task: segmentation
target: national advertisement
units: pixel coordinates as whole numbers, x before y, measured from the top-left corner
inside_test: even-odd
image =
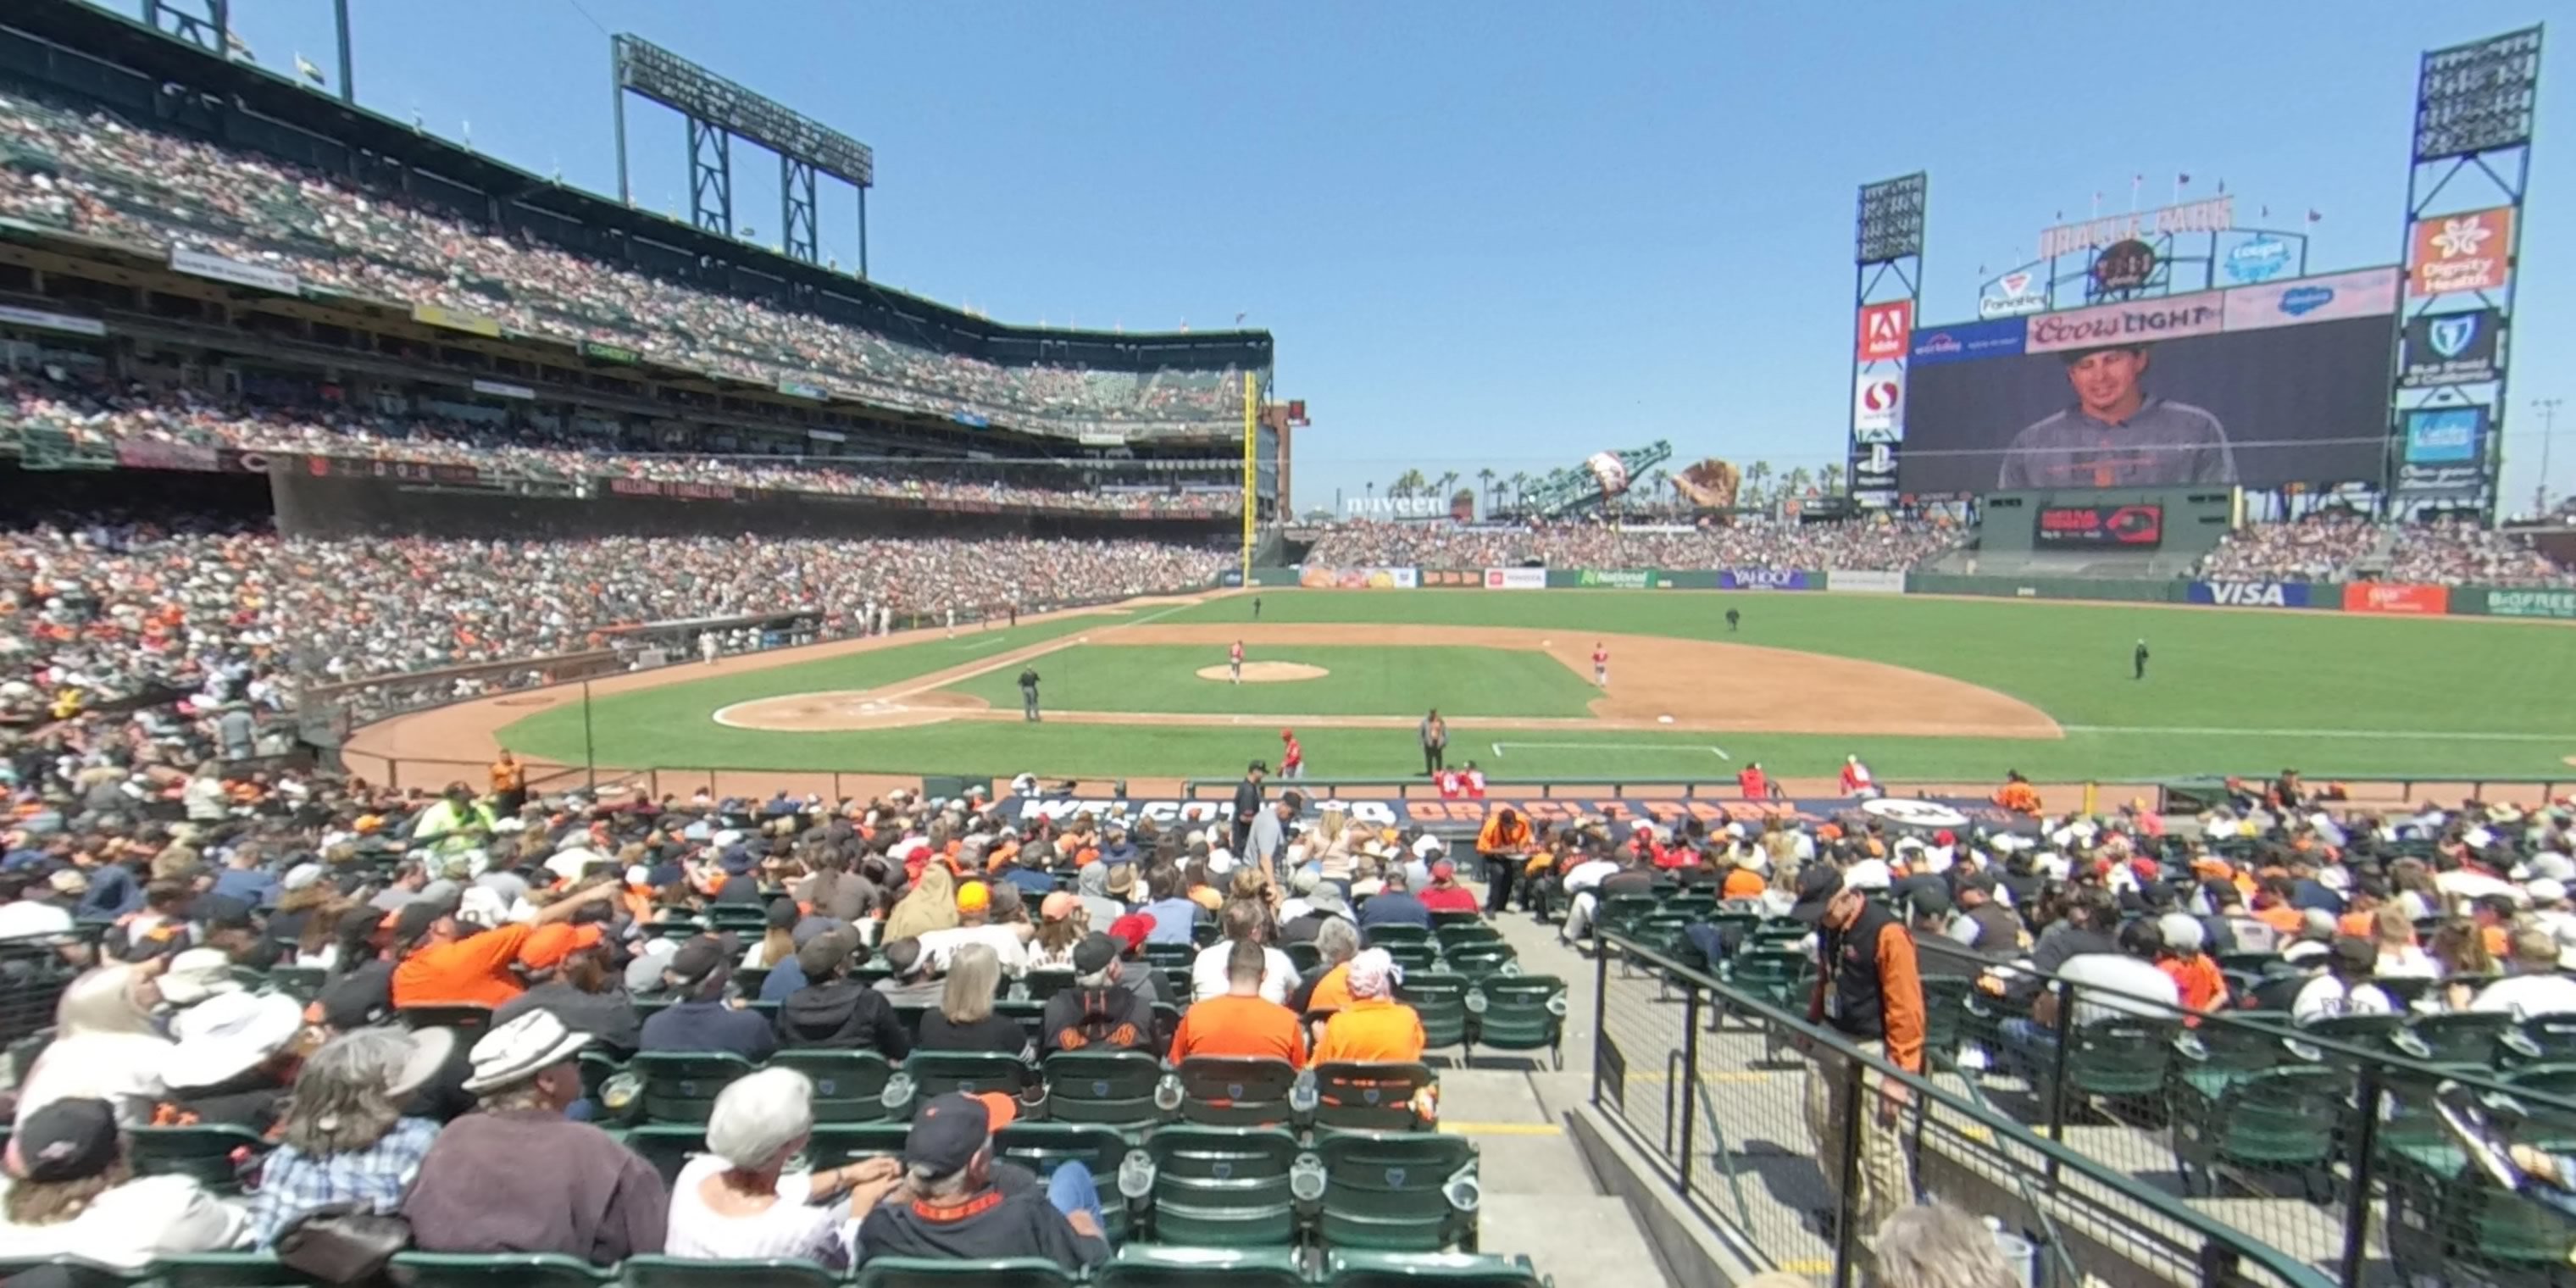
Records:
[[[2211,334],[2223,329],[2223,292],[2209,292],[2113,304],[2030,316],[2025,350],[2038,353]]]
[[[1575,583],[1583,588],[1652,589],[1660,588],[1665,584],[1660,574],[1653,570],[1619,569],[1579,569]]]
[[[61,314],[11,305],[0,304],[0,325],[15,325],[97,337],[105,335],[107,328],[101,320]]]
[[[1772,817],[1812,826],[1837,821],[1856,827],[1874,821],[1899,832],[1927,833],[1939,830],[2035,831],[2036,822],[1972,797],[1887,798],[1862,802],[1845,797],[1805,798],[1760,801],[1677,797],[1591,797],[1522,795],[1498,790],[1485,799],[1369,798],[1337,791],[1352,820],[1369,826],[1465,832],[1480,826],[1490,813],[1507,806],[1533,821],[1569,822],[1580,817],[1679,824],[1696,818],[1712,829],[1739,822],[1753,830]],[[1042,820],[1065,821],[1085,813],[1099,819],[1152,820],[1162,827],[1231,822],[1231,799],[1015,797],[998,803],[1022,825]]]
[[[2487,426],[2487,409],[2478,405],[2415,409],[2408,412],[2397,481],[2398,491],[2419,494],[2461,494],[2475,491],[2485,476],[2483,441]]]
[[[1905,574],[1901,572],[1832,570],[1826,574],[1825,590],[1850,593],[1902,594],[1905,590]]]
[[[2398,271],[2393,268],[2380,268],[2237,287],[2224,291],[2222,329],[2240,331],[2387,315],[2396,311],[2398,299]]]
[[[1466,570],[1422,568],[1417,570],[1417,585],[1421,588],[1483,588],[1483,570]]]
[[[2421,315],[2407,321],[2404,357],[2400,372],[2401,383],[2411,388],[2492,381],[2498,377],[2498,345],[2502,315],[2492,308]]]
[[[594,360],[619,365],[641,365],[643,358],[640,352],[632,348],[593,341],[582,341],[580,351],[583,355]]]
[[[411,312],[414,320],[424,324],[494,338],[502,336],[502,325],[495,319],[468,312],[453,310],[431,304],[416,304]]]
[[[2161,505],[2046,506],[2037,511],[2034,541],[2037,546],[2096,546],[2156,549],[2161,543]]]
[[[2487,591],[2487,613],[2496,616],[2576,620],[2576,591],[2564,590],[2495,588]]]
[[[1901,441],[1902,369],[1880,374],[1863,375],[1856,380],[1852,424],[1856,441],[1863,443],[1883,443]]]
[[[1305,588],[1324,589],[1413,589],[1418,587],[1417,569],[1411,567],[1373,567],[1335,568],[1309,566],[1300,568],[1298,584]]]
[[[1512,568],[1491,568],[1484,570],[1484,586],[1488,589],[1507,589],[1518,590],[1545,589],[1547,584],[1546,570],[1542,568],[1516,567]]]
[[[2288,608],[2310,607],[2310,584],[2294,582],[2215,581],[2190,583],[2189,591],[2190,603],[2220,606]]]
[[[220,256],[173,246],[169,253],[168,266],[174,271],[287,295],[301,295],[300,281],[295,275]]]
[[[2029,326],[2025,319],[2016,316],[1983,321],[1915,330],[1911,352],[1911,365],[1918,367],[1996,357],[2016,356],[2024,352]]]
[[[2344,585],[2342,606],[2345,612],[2388,615],[2439,616],[2448,612],[2448,588],[2444,586],[2372,582],[2355,582]]]
[[[1812,589],[1812,584],[1808,572],[1797,570],[1744,568],[1723,570],[1720,576],[1720,590],[1776,590],[1787,591]]]
[[[2421,218],[2410,229],[2408,293],[2419,297],[2455,292],[2496,290],[2510,282],[2514,208],[2506,205],[2482,210]]]
[[[1883,303],[1863,305],[1859,311],[1856,350],[1858,360],[1865,363],[1895,360],[1905,358],[1909,349],[1913,302],[1908,298]]]

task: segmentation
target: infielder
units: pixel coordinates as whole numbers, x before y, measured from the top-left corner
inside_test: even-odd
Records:
[[[1610,655],[1604,643],[1597,641],[1592,658],[1596,686],[1606,689]]]
[[[699,650],[705,663],[709,665],[717,664],[722,651],[721,642],[714,631],[702,632],[699,638]]]
[[[1232,683],[1239,685],[1242,680],[1242,670],[1244,649],[1239,639],[1231,645],[1229,660],[1229,669]]]

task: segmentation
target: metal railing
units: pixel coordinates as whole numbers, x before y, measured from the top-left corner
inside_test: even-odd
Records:
[[[1608,931],[1595,970],[1594,1107],[1654,1161],[1681,1201],[1782,1270],[1821,1276],[1848,1288],[1867,1267],[1865,1219],[1881,1214],[1860,1185],[1871,1130],[1836,1130],[1834,1123],[1876,1112],[1884,1084],[1902,1089],[1902,1105],[1886,1132],[1910,1160],[1911,1186],[1983,1215],[2030,1247],[2032,1284],[2167,1282],[2215,1288],[2324,1288],[2337,1280],[2311,1263],[1998,1110],[1971,1081],[1935,1069],[1909,1074],[1746,988],[1620,932]]]

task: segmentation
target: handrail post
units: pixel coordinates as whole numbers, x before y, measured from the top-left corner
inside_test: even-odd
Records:
[[[1699,1050],[1701,991],[1697,983],[1685,978],[1685,1035],[1682,1055],[1680,1152],[1678,1158],[1678,1192],[1686,1201],[1690,1193],[1695,1149],[1696,1109],[1696,1079]]]
[[[1595,1029],[1591,1075],[1590,1103],[1597,1110],[1602,1104],[1602,1071],[1606,1038],[1606,1002],[1608,941],[1596,934],[1595,959],[1595,992],[1594,997]]]
[[[2363,1061],[2357,1100],[2361,1111],[2352,1154],[2347,1161],[2351,1190],[2347,1197],[2347,1215],[2339,1278],[2345,1284],[2360,1284],[2370,1222],[2371,1189],[2375,1178],[2376,1135],[2382,1094],[2380,1065],[2375,1061]]]
[[[2049,1137],[2053,1143],[2063,1144],[2064,1138],[2066,1098],[2066,1075],[2078,990],[2072,983],[2057,983],[2047,987],[2059,989],[2059,1006],[2054,1026],[2055,1038],[2048,1106]],[[2060,1169],[2059,1161],[2053,1155],[2047,1162],[2046,1175],[2052,1185],[2058,1181]]]
[[[1851,1288],[1855,1278],[1858,1247],[1860,1160],[1864,1116],[1875,1111],[1867,1102],[1866,1068],[1855,1052],[1830,1052],[1842,1064],[1844,1116],[1842,1120],[1838,1166],[1840,1171],[1835,1226],[1834,1288]],[[1820,1061],[1829,1054],[1829,1049],[1820,1047],[1816,1055]]]

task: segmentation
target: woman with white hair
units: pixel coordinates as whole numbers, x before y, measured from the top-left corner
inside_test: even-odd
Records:
[[[363,1028],[338,1036],[317,1049],[301,1066],[278,1131],[280,1145],[265,1159],[260,1187],[251,1202],[252,1242],[260,1248],[272,1247],[279,1235],[312,1210],[355,1201],[382,1215],[396,1211],[441,1125],[433,1119],[404,1116],[402,1105],[439,1073],[454,1052],[454,1030],[431,1028],[410,1032],[389,1028]]]
[[[1948,1204],[1918,1204],[1899,1211],[1881,1226],[1872,1242],[1873,1282],[1891,1288],[2019,1288],[2019,1283],[1997,1242],[1994,1232],[1979,1220]]]
[[[665,1253],[674,1257],[711,1260],[785,1258],[808,1260],[835,1270],[849,1266],[852,1252],[843,1237],[843,1223],[861,1218],[899,1175],[900,1165],[892,1158],[875,1158],[820,1172],[786,1172],[787,1162],[806,1147],[813,1124],[811,1081],[795,1070],[769,1067],[736,1080],[719,1093],[707,1125],[707,1152],[685,1163],[672,1188]]]
[[[81,975],[66,987],[56,1006],[56,1036],[42,1051],[19,1089],[14,1119],[23,1124],[36,1110],[63,1099],[94,1098],[110,1103],[121,1126],[150,1124],[156,1105],[168,1093],[162,1077],[176,1045],[155,1030],[151,1009],[161,1000],[152,980],[169,962],[166,956],[145,964],[104,966]]]

